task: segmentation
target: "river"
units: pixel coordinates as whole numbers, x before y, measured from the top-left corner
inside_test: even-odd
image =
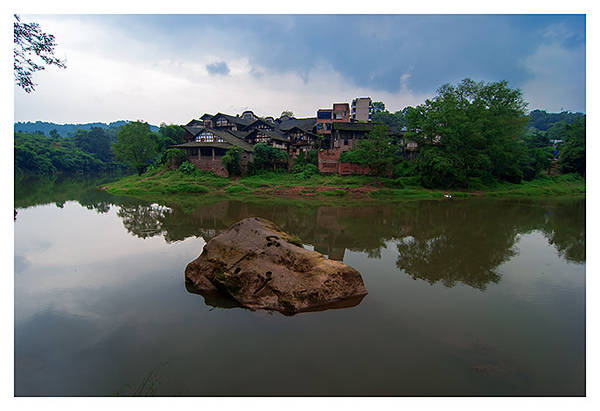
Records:
[[[362,206],[262,199],[254,201],[210,200],[190,196],[181,201],[147,201],[115,197],[94,189],[95,182],[34,183],[25,181],[15,186],[14,360],[16,396],[250,395],[585,395],[585,200],[529,200],[481,199],[368,203]],[[183,269],[201,253],[204,244],[239,219],[256,215],[273,221],[284,230],[299,237],[306,246],[352,266],[362,274],[368,294],[358,306],[286,316],[276,312],[250,311],[225,300],[210,300],[186,290]]]

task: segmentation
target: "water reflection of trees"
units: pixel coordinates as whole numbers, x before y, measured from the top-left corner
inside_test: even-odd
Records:
[[[313,203],[291,203],[220,201],[189,206],[184,209],[174,203],[166,207],[130,198],[112,196],[95,189],[97,183],[68,183],[48,188],[41,184],[31,192],[15,184],[15,205],[19,207],[76,200],[83,206],[101,213],[107,212],[112,204],[119,207],[117,214],[129,232],[141,238],[163,235],[166,242],[180,241],[190,237],[201,237],[208,241],[241,219],[253,216],[261,216],[274,222],[285,231],[297,236],[320,252],[334,259],[343,260],[347,250],[363,252],[372,258],[379,258],[383,249],[392,241],[398,252],[396,266],[415,279],[452,286],[459,282],[480,289],[501,280],[496,268],[514,255],[517,235],[539,230],[564,259],[577,263],[585,263],[585,200],[549,202],[525,202],[496,200],[436,201],[424,201],[355,207],[318,206]]]
[[[319,251],[334,259],[343,260],[346,250],[365,252],[369,257],[379,258],[388,241],[395,241],[398,252],[396,266],[414,278],[453,287],[458,282],[483,290],[488,284],[501,281],[496,268],[514,255],[517,235],[537,230],[541,231],[564,258],[581,263],[585,261],[585,201],[541,204],[503,201],[464,201],[428,201],[359,207],[341,207],[302,205],[282,205],[227,201],[203,205],[187,213],[175,205],[167,212],[150,205],[122,208],[119,213],[129,231],[141,237],[162,234],[167,242],[177,241],[193,236],[209,240],[240,219],[253,216],[262,216],[273,221],[284,230],[299,237]]]

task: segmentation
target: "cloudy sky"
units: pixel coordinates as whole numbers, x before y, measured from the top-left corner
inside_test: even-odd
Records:
[[[314,116],[317,108],[330,107],[333,102],[349,102],[357,96],[369,96],[384,103],[392,111],[419,104],[433,95],[442,84],[469,77],[476,80],[493,81],[507,80],[510,86],[521,89],[530,109],[585,111],[586,73],[585,15],[142,15],[20,15],[23,22],[37,21],[43,30],[56,35],[56,56],[66,59],[67,68],[63,70],[52,67],[35,74],[36,90],[29,95],[15,86],[15,121],[47,121],[66,123],[141,119],[154,124],[184,123],[205,113],[224,112],[234,114],[250,109],[260,116],[279,115],[282,110],[291,110],[298,116]]]

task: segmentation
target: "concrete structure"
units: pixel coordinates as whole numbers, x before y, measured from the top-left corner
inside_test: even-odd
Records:
[[[371,117],[373,113],[372,101],[370,97],[360,97],[353,100],[351,104],[351,117],[352,121],[358,121],[367,122],[371,121]]]

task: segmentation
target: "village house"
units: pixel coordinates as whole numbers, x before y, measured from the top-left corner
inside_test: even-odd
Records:
[[[222,163],[222,158],[231,147],[238,147],[242,149],[242,154],[240,160],[243,171],[246,170],[248,162],[253,161],[253,147],[237,136],[232,131],[225,129],[214,129],[210,128],[190,122],[188,125],[184,126],[186,142],[172,147],[183,149],[186,154],[188,161],[193,164],[196,168],[203,170],[211,171],[220,176],[228,176],[228,172]]]
[[[221,163],[222,158],[229,148],[237,146],[243,150],[242,164],[244,171],[253,158],[254,145],[264,143],[287,152],[292,160],[302,153],[307,154],[311,149],[318,148],[318,168],[321,173],[336,173],[342,175],[368,173],[368,168],[357,164],[341,163],[340,158],[343,152],[351,150],[374,129],[375,124],[369,121],[372,105],[370,97],[353,99],[352,110],[348,103],[333,103],[332,109],[318,109],[316,117],[304,118],[296,118],[288,114],[276,119],[272,117],[260,117],[249,110],[235,116],[219,113],[213,115],[206,113],[199,118],[192,120],[184,126],[186,143],[175,146],[184,149],[189,161],[198,168],[212,171],[220,175],[227,175],[227,171]],[[406,130],[389,130],[394,142],[402,147],[404,159],[411,159],[416,156],[417,144],[413,141],[407,141],[404,136]]]
[[[246,168],[248,162],[252,162],[254,146],[259,143],[265,143],[287,152],[293,160],[301,151],[307,152],[315,146],[319,139],[318,135],[314,133],[316,118],[302,118],[298,119],[291,116],[283,116],[276,120],[272,117],[260,118],[251,111],[245,111],[241,115],[233,116],[222,113],[218,113],[214,115],[205,114],[198,119],[193,119],[184,126],[186,142],[172,147],[180,148],[184,150],[190,162],[200,169],[212,171],[219,175],[227,176],[227,171],[221,161],[228,149],[235,146],[242,148],[242,169]]]

